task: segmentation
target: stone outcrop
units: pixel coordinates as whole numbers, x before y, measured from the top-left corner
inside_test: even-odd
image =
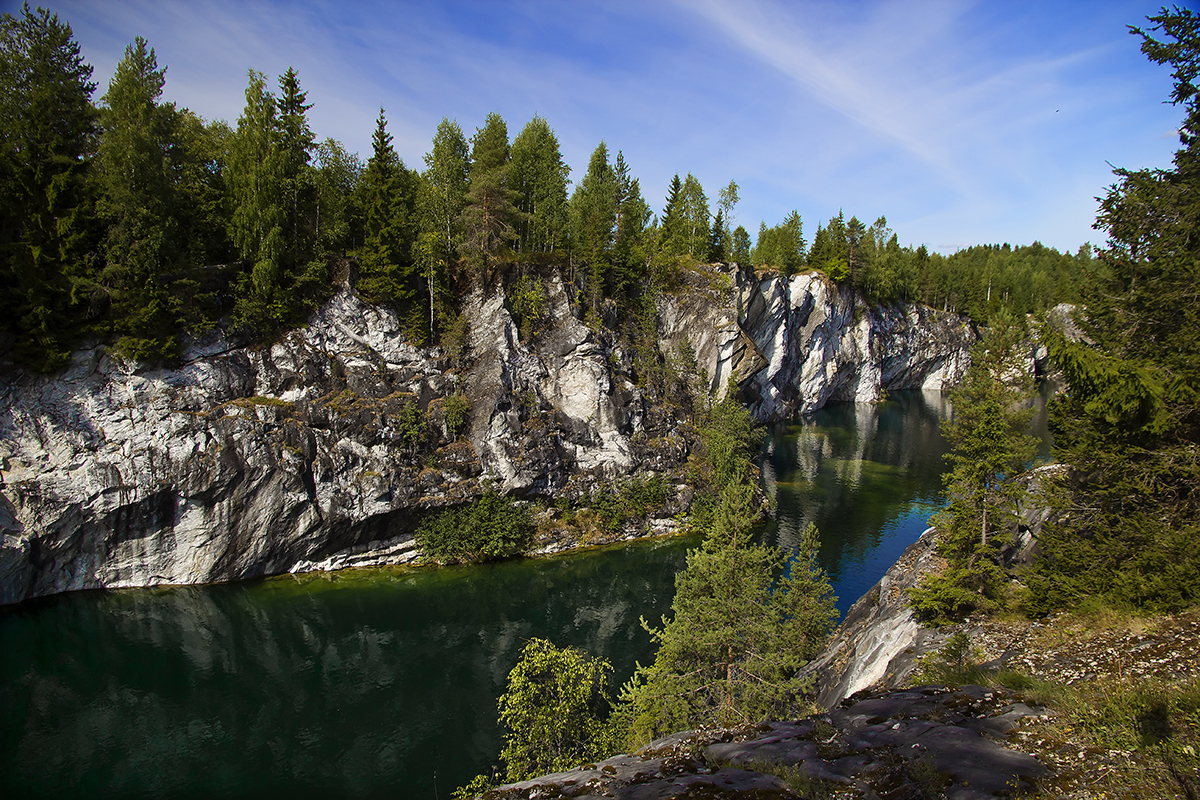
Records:
[[[941,648],[951,631],[921,627],[908,600],[907,589],[916,586],[926,575],[941,569],[946,563],[936,554],[936,530],[930,527],[894,563],[875,586],[852,606],[822,652],[803,669],[802,674],[814,678],[817,705],[832,708],[844,698],[862,690],[903,686],[910,680],[921,656]],[[1005,569],[1013,570],[1032,563],[1037,554],[1037,538],[1043,526],[1051,519],[1052,511],[1039,494],[1042,481],[1064,469],[1063,465],[1044,465],[1020,476],[1026,490],[1017,508],[1015,530],[1010,531],[1010,542],[1000,553]]]
[[[521,339],[499,286],[467,297],[464,313],[472,324],[464,358],[408,344],[395,314],[360,302],[345,285],[301,328],[266,349],[247,348],[219,333],[190,345],[181,364],[168,369],[125,362],[100,345],[77,352],[65,372],[47,378],[5,369],[0,380],[0,604],[75,589],[226,581],[282,572],[412,561],[418,556],[411,535],[424,512],[476,499],[489,485],[518,497],[580,495],[631,473],[661,475],[678,484],[694,437],[679,398],[654,398],[634,377],[632,357],[612,335],[583,325],[560,277],[549,273],[547,322],[528,342]],[[960,319],[917,306],[876,309],[815,273],[783,277],[726,267],[689,271],[681,289],[660,301],[659,348],[674,357],[687,341],[714,396],[721,396],[731,376],[760,420],[780,419],[837,400],[873,400],[889,389],[941,387],[961,373],[974,332]],[[471,406],[462,435],[449,429],[446,412],[449,397],[464,397]]]
[[[818,788],[826,796],[831,785],[860,797],[881,800],[935,796],[958,800],[1022,796],[1051,772],[1037,758],[1006,746],[1005,739],[1024,719],[1045,713],[1018,700],[1011,693],[964,685],[955,691],[942,687],[919,687],[905,691],[856,696],[828,712],[800,720],[766,723],[737,730],[689,731],[661,739],[631,755],[623,755],[563,772],[503,786],[484,793],[485,800],[524,800],[543,797],[613,797],[642,800],[701,797],[728,798],[801,798]]]

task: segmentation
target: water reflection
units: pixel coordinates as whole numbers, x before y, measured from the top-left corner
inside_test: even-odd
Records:
[[[215,586],[70,594],[0,612],[0,797],[135,796],[254,797],[287,793],[364,797],[441,798],[495,761],[501,740],[496,724],[496,699],[524,641],[536,635],[610,659],[618,685],[653,654],[638,617],[655,620],[668,609],[689,540],[676,539],[562,557],[423,571],[382,570]],[[902,394],[881,405],[842,405],[778,428],[764,446],[763,479],[779,510],[767,535],[790,547],[809,520],[822,529],[821,561],[833,575],[842,610],[869,588],[921,530],[937,504],[945,445],[938,432],[941,399]]]
[[[776,506],[776,519],[767,531],[767,538],[786,548],[798,547],[800,534],[811,521],[822,531],[820,560],[831,576],[843,612],[872,585],[901,552],[918,537],[938,504],[947,446],[938,428],[949,407],[939,394],[902,393],[881,404],[846,404],[829,407],[786,425],[777,426],[766,445],[762,468],[764,485]]]
[[[68,595],[21,607],[0,616],[0,785],[0,796],[250,796],[283,791],[326,791],[338,796],[443,796],[494,761],[500,745],[494,703],[525,639],[539,635],[610,658],[621,682],[631,674],[635,660],[652,658],[649,638],[638,624],[639,613],[653,618],[669,608],[674,579],[689,541],[676,540],[563,558],[511,562],[477,568],[277,580],[248,584]]]

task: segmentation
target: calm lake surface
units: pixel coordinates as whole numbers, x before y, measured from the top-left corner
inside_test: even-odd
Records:
[[[654,653],[637,618],[655,620],[669,609],[675,575],[694,540],[673,538],[559,557],[430,570],[386,569],[281,578],[227,585],[79,593],[49,598],[0,611],[0,797],[259,797],[287,792],[334,797],[448,798],[452,790],[495,763],[500,744],[495,701],[525,639],[538,635],[612,660],[618,685]],[[822,530],[821,561],[831,575],[844,612],[920,534],[937,505],[946,446],[938,431],[940,400],[904,393],[881,405],[840,405],[775,429],[764,447],[763,482],[777,504],[777,518],[763,535],[789,547],[810,520]]]

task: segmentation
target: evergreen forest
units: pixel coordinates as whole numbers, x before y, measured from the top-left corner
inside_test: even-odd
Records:
[[[1043,246],[980,245],[947,256],[901,244],[883,216],[870,225],[840,212],[806,238],[802,219],[794,210],[776,225],[760,224],[756,237],[734,222],[740,187],[732,180],[711,197],[692,173],[671,179],[660,206],[650,200],[623,154],[601,141],[574,182],[549,121],[535,115],[512,137],[505,119],[493,112],[470,134],[456,120],[442,119],[420,164],[407,165],[394,149],[386,110],[381,108],[366,157],[312,131],[308,115],[314,104],[293,68],[274,79],[250,69],[243,110],[237,121],[206,120],[166,99],[166,66],[141,36],[130,43],[107,86],[98,86],[67,21],[26,5],[18,15],[4,14],[0,33],[0,354],[30,370],[53,373],[84,340],[107,342],[127,358],[167,364],[180,356],[187,340],[220,326],[250,342],[267,343],[303,321],[348,276],[361,298],[398,309],[413,342],[426,344],[461,338],[460,299],[475,286],[502,284],[527,332],[537,322],[541,273],[552,268],[565,269],[582,319],[634,336],[658,293],[672,291],[689,265],[730,261],[785,273],[816,269],[874,302],[918,301],[983,322],[999,308],[1025,315],[1079,299],[1078,286],[1095,259],[1088,245],[1068,255]]]
[[[545,276],[561,270],[579,319],[632,341],[642,363],[651,364],[655,300],[680,288],[689,269],[718,261],[787,274],[816,270],[873,304],[916,302],[968,316],[984,330],[969,371],[953,393],[945,509],[933,519],[947,568],[911,592],[913,605],[928,624],[948,624],[975,615],[1010,613],[1036,618],[1091,603],[1138,613],[1170,613],[1197,606],[1200,595],[1200,19],[1190,10],[1162,11],[1149,31],[1133,28],[1148,59],[1174,69],[1172,102],[1184,109],[1180,148],[1170,169],[1118,170],[1096,220],[1108,243],[1064,254],[1042,245],[981,244],[947,255],[903,244],[882,215],[869,224],[841,211],[809,232],[797,211],[755,233],[735,222],[740,188],[734,179],[710,196],[691,171],[654,190],[643,187],[621,150],[601,141],[578,172],[565,163],[550,121],[535,115],[512,137],[505,119],[492,112],[469,134],[455,119],[442,119],[419,166],[398,156],[381,107],[366,158],[310,129],[313,103],[293,68],[275,78],[250,70],[242,114],[234,123],[205,119],[165,99],[166,73],[149,41],[133,39],[106,88],[98,86],[66,21],[28,5],[0,24],[0,356],[30,371],[53,373],[86,341],[104,342],[129,359],[168,364],[180,358],[189,339],[219,328],[262,345],[300,324],[347,279],[362,299],[397,309],[412,342],[460,349],[465,338],[461,302],[473,289],[501,287],[524,337],[537,330],[546,309]],[[529,642],[498,706],[505,727],[504,775],[482,776],[462,794],[602,757],[690,725],[747,723],[804,709],[799,667],[813,656],[836,620],[828,579],[814,559],[818,532],[810,530],[799,553],[783,554],[753,540],[761,505],[753,464],[757,444],[750,414],[732,397],[697,405],[697,475],[707,476],[691,521],[705,538],[677,577],[672,617],[642,623],[659,648],[655,660],[613,693],[605,662],[537,640]],[[1019,477],[1033,458],[1024,408],[1032,393],[1019,356],[1033,334],[1041,339],[1066,383],[1050,409],[1058,471],[1046,496],[1057,512],[1043,531],[1037,563],[1017,575],[1006,569],[1001,553],[1018,524]],[[445,561],[467,560],[479,548],[454,538],[463,530],[495,528],[495,557],[522,550],[530,522],[509,503],[491,494],[474,507],[421,528],[427,550]],[[1070,337],[1044,319],[1060,303],[1074,304],[1081,337]]]

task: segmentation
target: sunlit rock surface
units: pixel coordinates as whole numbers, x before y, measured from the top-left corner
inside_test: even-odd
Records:
[[[893,798],[937,796],[960,800],[1023,796],[1052,772],[1035,757],[1006,746],[1006,737],[1026,719],[1045,712],[1017,700],[1011,693],[964,685],[955,691],[941,687],[920,687],[906,691],[857,696],[822,714],[795,721],[768,722],[735,730],[684,732],[656,741],[632,755],[622,755],[594,764],[493,789],[482,796],[487,800],[530,800],[543,797],[615,797],[644,800],[667,798],[800,798],[835,785],[860,797]]]
[[[76,352],[69,368],[55,376],[31,376],[6,368],[0,377],[0,604],[76,589],[215,582],[283,572],[412,561],[418,556],[411,537],[422,512],[477,498],[489,485],[519,497],[577,495],[631,474],[660,474],[679,486],[695,437],[685,403],[648,395],[620,341],[583,324],[560,277],[549,276],[547,323],[529,341],[522,341],[499,286],[470,296],[464,310],[471,324],[467,358],[455,364],[438,349],[407,344],[395,313],[360,302],[345,285],[308,322],[267,349],[248,348],[217,334],[190,346],[181,365],[166,370],[125,362],[101,346]],[[732,266],[697,269],[659,303],[659,347],[673,359],[690,346],[703,385],[720,398],[732,378],[760,420],[778,420],[838,400],[876,400],[883,391],[907,388],[940,389],[963,371],[974,332],[961,319],[918,306],[873,307],[815,273],[764,277]],[[464,434],[455,438],[443,423],[443,400],[454,393],[466,396],[471,408]],[[403,419],[414,404],[428,413],[429,427],[416,443]],[[646,531],[666,529],[651,519]]]

